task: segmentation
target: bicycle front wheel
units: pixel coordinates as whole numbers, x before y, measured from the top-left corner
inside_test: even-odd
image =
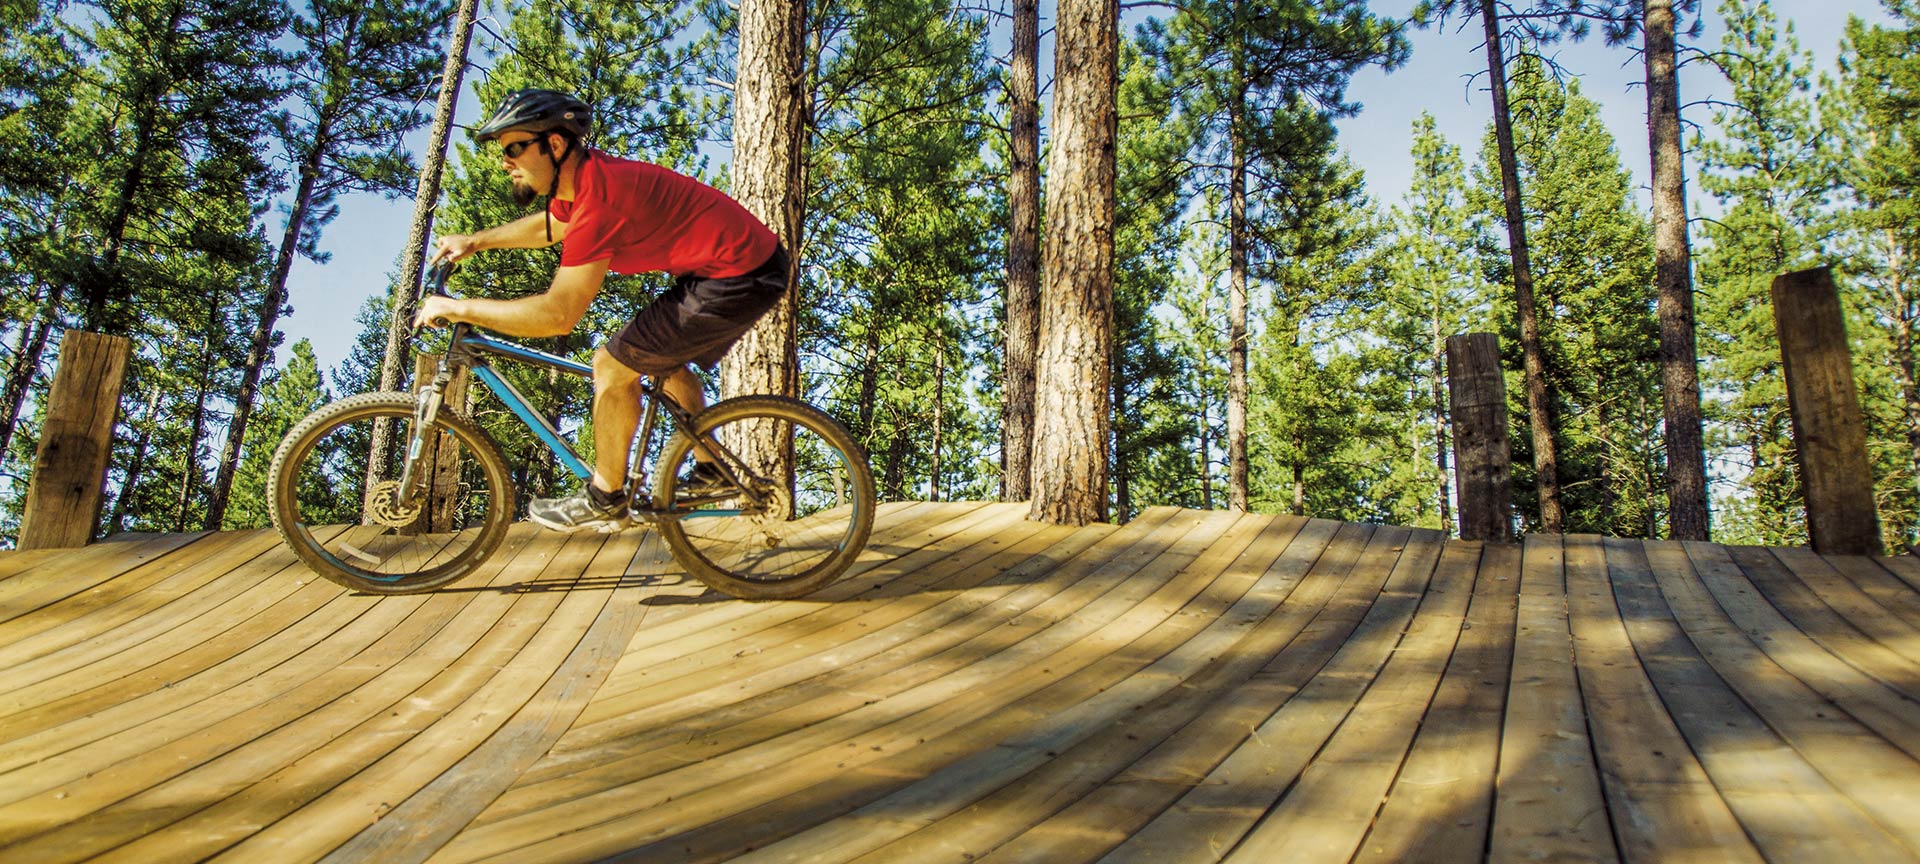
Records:
[[[677,488],[695,463],[695,438],[682,429],[665,447],[658,462],[653,504],[657,511],[680,513],[660,521],[659,530],[677,560],[713,589],[744,599],[778,599],[800,596],[824,586],[843,573],[863,549],[871,529],[875,506],[874,484],[865,452],[833,418],[798,400],[772,396],[747,396],[720,402],[695,417],[692,433],[720,446],[712,448],[736,479],[757,494],[729,496],[724,489],[694,498]]]
[[[271,466],[273,524],[289,547],[319,575],[349,588],[376,594],[402,594],[428,590],[465,576],[487,559],[507,533],[515,507],[511,480],[497,448],[477,426],[444,407],[412,458],[407,490],[400,487],[414,433],[415,396],[401,392],[359,394],[323,407],[297,424],[280,444]],[[377,425],[388,427],[389,453],[372,453]],[[384,466],[369,479],[369,461]]]

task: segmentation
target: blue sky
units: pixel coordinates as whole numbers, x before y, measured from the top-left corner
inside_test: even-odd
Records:
[[[1366,175],[1369,192],[1381,208],[1399,202],[1411,174],[1411,127],[1422,110],[1435,115],[1439,130],[1473,159],[1491,113],[1484,80],[1485,58],[1476,21],[1462,31],[1455,25],[1411,32],[1412,57],[1392,74],[1368,68],[1353,79],[1348,96],[1365,107],[1358,116],[1340,122],[1341,144]],[[371,194],[342,198],[340,215],[321,236],[320,248],[333,256],[326,264],[297,259],[290,277],[290,301],[296,311],[281,322],[289,345],[302,338],[311,339],[323,369],[331,370],[346,357],[356,333],[355,314],[367,295],[385,290],[405,240],[412,211],[412,200],[387,201]],[[1636,55],[1625,47],[1607,47],[1597,38],[1556,48],[1560,65],[1581,78],[1583,93],[1601,104],[1603,119],[1613,131],[1623,161],[1643,189],[1648,167],[1643,70]],[[1793,22],[1802,47],[1813,52],[1817,71],[1830,70],[1849,14],[1877,23],[1888,20],[1876,0],[1782,0],[1773,4],[1779,19]],[[1723,94],[1717,71],[1704,63],[1682,68],[1683,103]],[[1392,0],[1373,4],[1378,15],[1406,16],[1414,0]],[[461,101],[456,123],[477,123],[481,109],[469,93]],[[1721,31],[1717,17],[1709,13],[1699,46],[1715,48]],[[1695,122],[1706,123],[1709,109],[1694,105],[1686,115]],[[1042,44],[1043,83],[1049,73],[1051,44]],[[1051,18],[1052,2],[1041,3],[1042,18]]]

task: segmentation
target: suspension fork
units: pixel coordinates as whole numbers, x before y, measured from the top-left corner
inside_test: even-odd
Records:
[[[439,361],[437,370],[430,384],[418,392],[411,428],[402,462],[398,486],[395,491],[394,505],[402,507],[413,503],[417,485],[416,470],[421,465],[427,442],[432,433],[433,425],[444,404],[445,393],[453,374],[451,358],[444,355]]]

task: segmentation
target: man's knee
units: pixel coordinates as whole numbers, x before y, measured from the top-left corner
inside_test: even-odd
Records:
[[[628,366],[605,348],[596,349],[593,359],[593,376],[597,387],[624,386],[637,381],[641,374]]]

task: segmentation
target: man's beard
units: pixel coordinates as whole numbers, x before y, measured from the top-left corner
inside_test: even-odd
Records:
[[[523,208],[530,206],[540,195],[532,186],[519,181],[512,181],[513,197],[517,205]]]

